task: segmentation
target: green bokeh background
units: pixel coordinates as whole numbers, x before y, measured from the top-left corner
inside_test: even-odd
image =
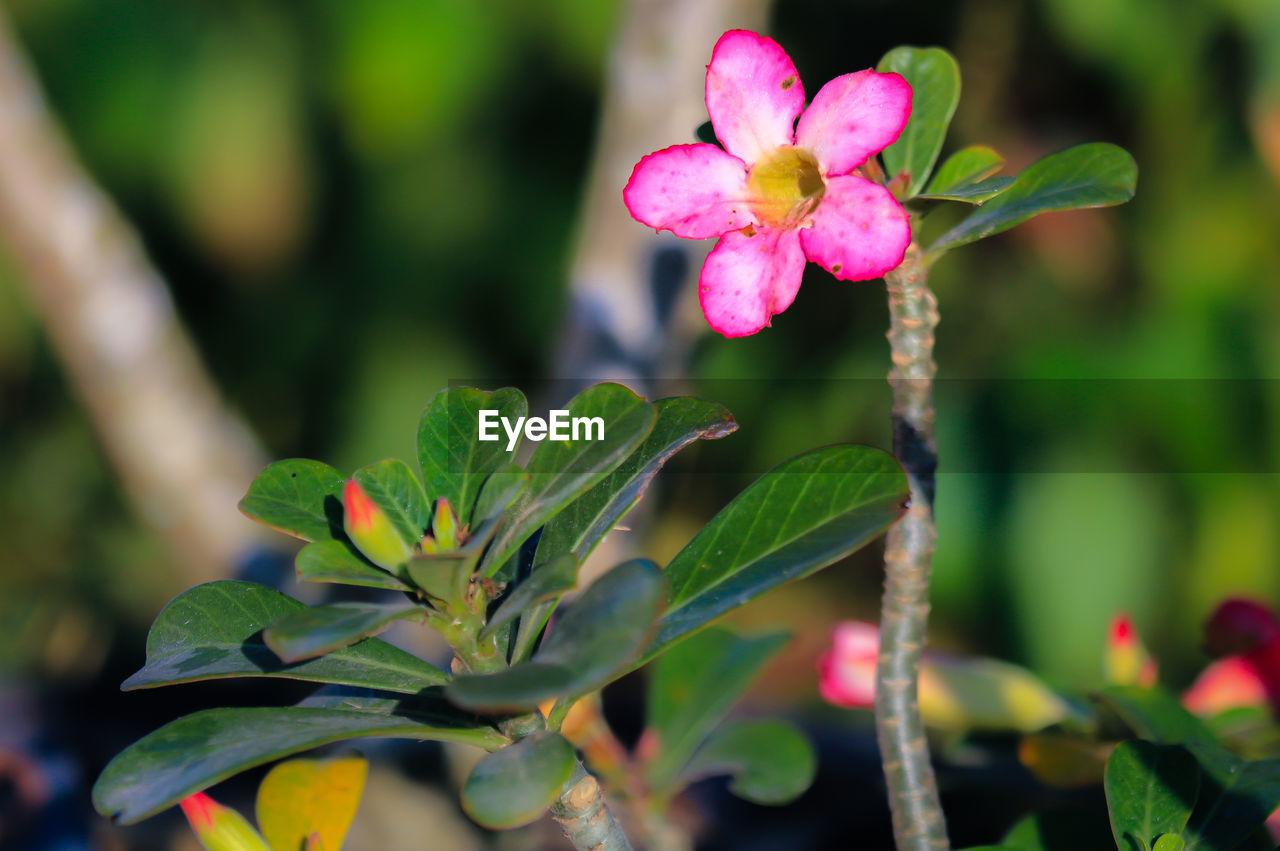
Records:
[[[812,95],[824,79],[871,65],[894,44],[942,44],[958,55],[966,86],[947,147],[991,143],[1018,169],[1044,154],[1082,141],[1109,140],[1131,149],[1141,168],[1137,200],[1117,209],[1050,215],[943,259],[932,278],[941,303],[938,536],[932,631],[937,644],[1022,661],[1065,688],[1096,686],[1106,621],[1118,610],[1131,611],[1171,685],[1183,686],[1206,661],[1197,648],[1201,619],[1227,593],[1280,601],[1280,6],[1268,0],[978,0],[914,4],[778,0],[771,31],[792,54]],[[510,384],[548,376],[565,305],[566,274],[617,4],[603,0],[493,0],[485,3],[317,0],[311,3],[16,0],[8,3],[56,110],[90,169],[137,224],[213,374],[275,456],[306,455],[349,468],[390,455],[408,456],[420,406],[452,377],[491,376]],[[56,684],[98,677],[109,653],[141,653],[140,632],[175,589],[167,552],[127,506],[40,329],[0,256],[0,672]],[[702,453],[742,475],[693,475],[668,488],[641,549],[668,555],[751,476],[794,451],[841,439],[888,445],[884,292],[880,282],[843,284],[812,267],[796,304],[754,339],[701,339],[691,368],[739,417],[741,432]],[[801,630],[793,664],[768,687],[781,704],[814,699],[813,657],[838,617],[874,618],[878,580],[873,553],[755,605],[740,622],[789,622]]]

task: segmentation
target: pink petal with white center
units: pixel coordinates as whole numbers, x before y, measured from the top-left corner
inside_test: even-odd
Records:
[[[822,87],[796,125],[796,144],[813,152],[824,175],[830,176],[847,174],[878,152],[895,142],[907,124],[911,111],[912,89],[904,78],[894,73],[879,73],[869,69],[835,78]]]
[[[705,316],[713,329],[727,337],[740,337],[756,333],[769,325],[771,317],[785,310],[793,301],[801,283],[805,260],[797,230],[762,229],[749,236],[739,231],[726,233],[708,256],[701,273],[699,287],[700,302]]]
[[[636,166],[623,193],[624,202],[635,219],[657,230],[669,229],[678,237],[697,239],[712,237],[753,224],[756,220],[746,201],[746,171],[744,163],[713,145],[703,143],[670,147],[645,156]]]
[[[717,137],[728,151],[751,165],[764,153],[792,143],[795,120],[804,108],[805,96],[796,68],[782,47],[771,39],[746,30],[732,30],[724,34],[715,45],[706,76],[705,95],[708,111]]]
[[[801,231],[801,241],[807,258],[817,263],[841,280],[866,280],[876,278],[893,269],[901,263],[911,238],[908,215],[885,187],[861,177],[847,175],[828,179],[825,193],[812,218],[812,227]]]

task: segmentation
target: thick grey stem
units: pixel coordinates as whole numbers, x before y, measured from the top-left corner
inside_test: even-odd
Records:
[[[599,784],[594,777],[579,766],[580,779],[551,806],[552,816],[561,826],[566,836],[579,851],[631,851],[632,845],[610,812]]]
[[[258,540],[259,532],[236,511],[237,501],[266,461],[246,424],[226,406],[177,317],[164,281],[151,265],[133,228],[82,168],[48,108],[0,4],[0,232],[63,365],[140,514],[164,534],[185,569],[184,585],[222,577]]]
[[[904,517],[889,530],[886,542],[886,575],[881,620],[875,708],[878,739],[885,771],[898,851],[938,851],[949,846],[917,697],[917,682],[929,609],[928,583],[935,538],[932,510],[937,459],[933,431],[932,381],[937,368],[932,356],[938,314],[936,300],[927,285],[927,269],[917,245],[911,244],[903,263],[886,277],[891,324],[888,334],[893,364],[889,377],[893,395],[894,451],[908,473],[912,504]]]

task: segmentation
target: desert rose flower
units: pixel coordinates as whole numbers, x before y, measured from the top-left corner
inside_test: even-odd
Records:
[[[1028,733],[1038,731],[1074,714],[1071,706],[1025,668],[990,658],[929,654],[922,661],[918,684],[918,695],[922,719],[927,726],[947,731],[996,730]],[[834,631],[832,649],[819,657],[819,690],[824,699],[840,707],[870,708],[874,705],[876,660],[878,653],[878,627],[868,623],[842,622]]]
[[[1231,708],[1271,705],[1273,711],[1280,712],[1280,625],[1271,609],[1251,600],[1236,598],[1222,602],[1207,622],[1205,649],[1211,655],[1223,657],[1209,665],[1183,695],[1183,703],[1192,712],[1203,715],[1213,715]]]
[[[909,120],[912,91],[902,76],[866,70],[840,76],[823,86],[806,110],[803,86],[792,60],[776,42],[750,31],[727,31],[715,45],[705,80],[706,105],[721,148],[711,144],[676,145],[646,156],[636,166],[623,194],[630,215],[648,226],[690,239],[720,238],[700,271],[700,304],[711,327],[728,338],[755,334],[793,302],[808,258],[844,281],[877,278],[900,264],[911,238],[907,214],[885,187],[858,174],[857,168],[896,140]]]

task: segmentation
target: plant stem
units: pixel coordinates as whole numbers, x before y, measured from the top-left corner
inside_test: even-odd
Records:
[[[900,266],[886,276],[890,317],[889,339],[893,364],[888,378],[893,394],[894,453],[907,472],[912,501],[906,515],[888,531],[885,556],[885,586],[882,608],[875,705],[877,733],[886,777],[896,843],[899,851],[945,851],[949,846],[917,697],[917,681],[929,609],[928,583],[935,538],[932,510],[937,459],[933,430],[934,412],[932,396],[934,330],[939,320],[935,296],[927,286],[927,264],[914,241]]]
[[[561,826],[566,836],[579,851],[631,851],[631,844],[609,810],[599,783],[579,765],[577,781],[551,807],[552,816]]]

